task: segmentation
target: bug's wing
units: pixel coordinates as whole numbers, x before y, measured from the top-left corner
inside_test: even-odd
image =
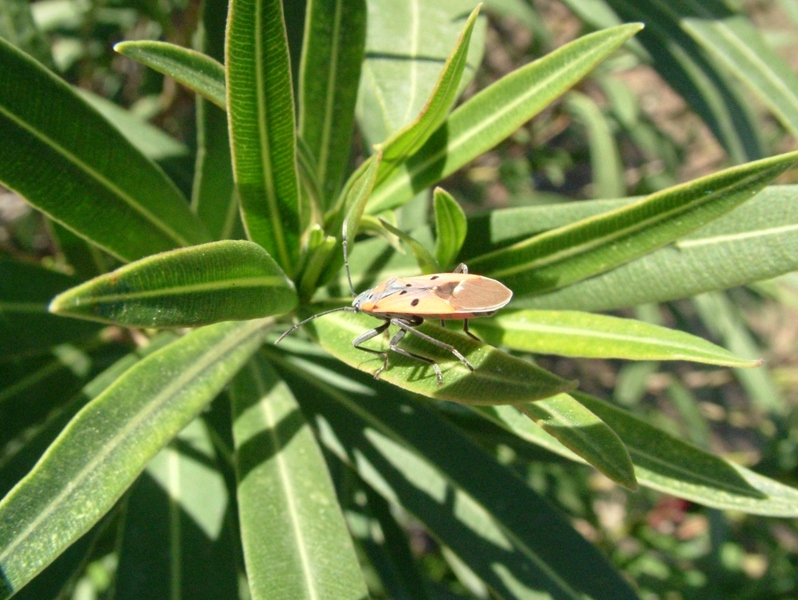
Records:
[[[423,317],[450,318],[455,311],[447,299],[436,294],[431,289],[417,288],[407,288],[398,293],[380,297],[374,302],[364,306],[363,310],[372,314],[395,315],[413,315]]]
[[[512,299],[512,291],[498,281],[489,278],[476,276],[464,279],[452,288],[451,295],[448,300],[450,305],[458,312],[472,312],[476,313],[496,311],[506,305]]]

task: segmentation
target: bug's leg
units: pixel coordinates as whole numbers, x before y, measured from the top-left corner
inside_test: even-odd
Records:
[[[383,360],[383,365],[374,373],[374,378],[378,379],[380,374],[387,368],[388,356],[386,352],[376,350],[364,347],[361,344],[373,338],[378,336],[386,330],[390,325],[390,321],[386,320],[383,324],[357,337],[353,342],[354,347],[360,350],[380,356]]]
[[[464,319],[463,322],[463,330],[468,336],[477,341],[481,343],[482,343],[482,340],[469,331],[468,324],[468,319]]]
[[[461,263],[454,269],[453,273],[458,274],[468,274],[468,268],[466,264],[465,263]]]
[[[451,353],[464,365],[472,371],[475,371],[475,367],[455,348],[451,345],[441,341],[433,337],[414,329],[423,323],[423,319],[419,317],[415,317],[411,319],[401,319],[395,318],[391,319],[391,323],[403,330],[411,333],[426,341],[444,349]]]
[[[438,365],[434,360],[424,356],[416,354],[399,347],[398,344],[408,331],[406,329],[400,328],[398,332],[391,338],[389,347],[393,351],[404,356],[423,361],[431,364],[436,373],[437,383],[440,386],[443,380],[441,371]]]

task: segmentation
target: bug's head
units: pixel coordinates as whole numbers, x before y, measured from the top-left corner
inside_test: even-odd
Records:
[[[355,297],[352,303],[352,306],[356,312],[359,312],[363,303],[369,301],[372,295],[372,290],[369,289],[361,293]]]

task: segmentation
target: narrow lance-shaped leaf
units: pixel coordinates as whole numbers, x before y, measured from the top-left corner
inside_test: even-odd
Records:
[[[51,444],[64,429],[78,411],[102,393],[127,371],[141,359],[159,350],[176,339],[177,335],[170,331],[165,331],[151,339],[146,346],[124,355],[87,382],[76,393],[72,393],[68,382],[48,380],[44,383],[54,390],[53,396],[57,396],[57,403],[47,404],[48,395],[37,394],[37,402],[44,403],[47,409],[45,421],[35,419],[36,412],[30,411],[25,415],[27,422],[21,423],[19,419],[3,418],[2,443],[8,450],[0,461],[0,496],[5,496],[23,477],[29,473]],[[119,354],[111,353],[107,347],[97,352],[92,358],[109,355],[99,363],[104,366]],[[15,436],[9,436],[6,427],[13,427],[19,425]],[[23,400],[23,397],[15,397],[11,395],[11,400]],[[0,402],[10,399],[0,397]],[[12,441],[16,436],[17,444]],[[36,375],[42,375],[41,371]]]
[[[50,304],[50,312],[127,326],[150,327],[178,327],[195,326],[229,320],[242,320],[284,313],[295,307],[297,299],[293,284],[264,250],[252,242],[227,240],[174,251],[146,258],[96,278],[58,295]]]
[[[451,53],[469,15],[477,3],[472,0],[448,0],[444,2],[397,2],[393,0],[368,0],[368,31],[366,52],[359,89],[358,110],[359,127],[369,145],[384,142],[395,132],[414,119],[421,111],[435,85],[444,63]],[[474,29],[468,55],[468,64],[460,80],[460,91],[472,80],[484,53],[484,45],[487,19],[479,18]]]
[[[751,198],[773,179],[793,165],[798,158],[798,152],[783,155],[746,164],[653,194],[631,205],[554,230],[470,261],[474,270],[500,279],[520,297],[544,293],[609,270],[671,242],[730,211]]]
[[[225,79],[224,66],[209,56],[191,49],[164,42],[154,41],[125,41],[115,45],[113,50],[170,77],[211,101],[222,109],[226,108]]]
[[[227,112],[199,95],[195,101],[196,113],[196,157],[192,187],[191,208],[204,223],[215,239],[243,238],[243,227],[240,220],[240,207],[233,176]],[[225,28],[228,5],[227,0],[206,0],[202,5],[202,17],[201,30],[204,34],[195,37],[196,47],[210,57],[219,61],[224,60]],[[224,73],[222,73],[222,85],[225,86]]]
[[[263,358],[255,358],[236,378],[231,389],[233,409],[239,511],[248,582],[254,600],[348,597],[365,598],[368,594],[358,562],[323,456],[292,392]]]
[[[436,259],[422,244],[406,233],[383,219],[379,219],[380,226],[391,234],[399,238],[410,249],[417,261],[420,269],[422,273],[429,274],[437,273],[441,272],[441,267]]]
[[[465,214],[455,199],[447,192],[441,188],[435,188],[433,196],[436,232],[435,257],[442,268],[447,269],[452,266],[460,251],[465,240],[467,231],[467,222]]]
[[[232,0],[228,20],[226,53],[227,99],[235,180],[240,197],[243,220],[250,239],[264,247],[290,277],[294,276],[299,258],[300,236],[299,196],[296,154],[294,106],[288,49],[281,0]]]
[[[358,86],[365,47],[366,31],[366,0],[321,0],[308,3],[299,86],[299,132],[315,158],[316,167],[315,176],[323,191],[321,206],[325,206],[341,182],[351,154],[350,140],[352,135]]]
[[[636,477],[640,485],[716,508],[763,515],[793,517],[798,516],[798,491],[689,444],[649,424],[625,410],[597,398],[579,393],[572,393],[574,397],[597,415],[617,433],[628,449],[635,468]],[[573,460],[583,461],[514,408],[506,406],[480,408],[482,412],[497,423],[524,439]]]
[[[4,575],[0,588],[0,597],[5,598],[20,588],[83,534],[108,511],[155,454],[196,416],[225,385],[260,345],[264,326],[262,320],[241,323],[222,323],[197,330],[142,360],[77,414],[30,473],[0,503],[0,567]]]
[[[378,184],[387,179],[401,163],[418,151],[445,119],[455,100],[465,66],[472,34],[481,6],[479,4],[471,13],[459,38],[452,52],[447,59],[425,106],[413,121],[390,137],[387,141],[379,145],[383,152],[383,160],[378,177]]]
[[[443,383],[439,387],[432,366],[415,358],[407,357],[389,349],[387,344],[379,340],[365,343],[367,347],[387,353],[387,368],[380,374],[380,378],[407,390],[436,399],[444,399],[467,404],[506,404],[539,400],[573,388],[575,384],[565,380],[528,362],[511,356],[472,339],[434,325],[424,324],[418,331],[456,348],[476,369],[472,372],[449,351],[419,338],[410,331],[401,342],[402,349],[430,358],[439,364],[443,375]],[[358,369],[373,374],[383,365],[383,357],[353,347],[353,340],[381,323],[368,315],[342,312],[317,319],[307,327],[313,328],[322,347],[337,358]]]
[[[439,181],[505,139],[577,82],[600,62],[641,29],[640,24],[629,24],[585,36],[506,76],[470,99],[451,114],[422,147],[404,166],[376,189],[367,209],[374,214],[405,203],[419,191]]]
[[[227,119],[226,113],[203,98],[196,98],[197,148],[191,203],[192,209],[204,223],[215,239],[227,239],[244,235],[240,220],[239,200],[235,188],[232,170]]]
[[[535,403],[515,404],[517,408],[565,446],[614,481],[633,491],[638,487],[631,459],[623,442],[613,430],[596,415],[568,394],[559,394]]]
[[[339,199],[339,207],[334,213],[327,229],[339,243],[343,244],[343,229],[345,224],[346,228],[347,242],[351,250],[359,229],[362,216],[367,202],[372,192],[380,166],[382,154],[378,151],[362,164],[360,168],[351,175]],[[343,253],[335,254],[338,250],[331,247],[332,256],[328,259],[325,272],[320,279],[320,283],[326,283],[339,272],[343,263]]]
[[[668,246],[605,273],[544,295],[522,298],[513,305],[518,307],[593,310],[609,310],[651,302],[660,302],[728,288],[773,277],[798,270],[798,205],[795,201],[796,186],[776,186],[768,188],[735,210]],[[517,220],[526,220],[534,217],[517,214],[507,214]]]
[[[154,253],[210,240],[201,223],[190,211],[187,203],[176,187],[157,166],[142,155],[112,126],[87,105],[69,86],[39,64],[0,39],[0,127],[4,140],[0,147],[0,181],[23,196],[34,206],[65,226],[124,261],[133,260]]]
[[[523,310],[519,311],[505,311],[490,319],[473,320],[470,327],[486,342],[511,348],[519,351],[566,356],[600,358],[618,358],[636,360],[684,360],[735,367],[757,367],[762,361],[739,358],[727,350],[696,336],[641,321],[574,311],[545,311]]]
[[[567,98],[566,107],[573,116],[575,121],[584,127],[589,146],[590,158],[590,168],[592,176],[591,196],[597,198],[614,198],[624,196],[626,189],[624,177],[624,167],[618,145],[615,138],[614,132],[605,115],[595,101],[585,94],[575,91],[571,91]]]
[[[75,92],[123,134],[128,141],[145,156],[151,160],[156,162],[175,160],[189,155],[189,148],[161,129],[151,124],[144,118],[128,110],[93,92],[80,88],[74,88]]]

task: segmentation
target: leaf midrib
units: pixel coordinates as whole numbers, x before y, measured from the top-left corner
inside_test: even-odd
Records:
[[[125,293],[98,295],[86,297],[77,296],[79,306],[146,298],[158,298],[170,296],[175,296],[221,290],[236,288],[236,289],[255,288],[261,287],[266,288],[282,287],[289,289],[283,278],[277,276],[265,277],[260,277],[233,279],[196,284]]]
[[[112,183],[109,179],[94,169],[60,144],[40,130],[32,127],[12,113],[7,110],[4,106],[0,105],[0,114],[5,116],[15,124],[55,151],[91,178],[99,183],[115,196],[144,218],[180,246],[188,246],[192,243],[183,237],[120,188]],[[108,251],[116,254],[112,249]]]

